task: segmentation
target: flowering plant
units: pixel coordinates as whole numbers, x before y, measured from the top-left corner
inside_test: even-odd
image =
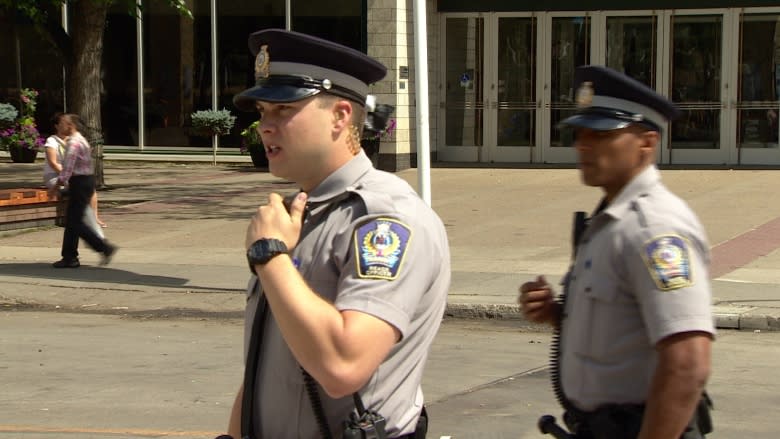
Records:
[[[372,138],[376,140],[379,140],[390,137],[394,131],[396,127],[396,119],[390,119],[384,129],[378,132],[376,132]]]
[[[242,143],[240,149],[242,154],[246,152],[251,148],[257,147],[262,148],[263,146],[262,140],[257,130],[260,121],[259,120],[252,122],[248,127],[241,131]]]
[[[362,140],[372,141],[376,142],[391,136],[396,127],[396,120],[390,118],[395,108],[394,106],[385,104],[375,104],[372,110],[368,111],[366,115],[366,119],[364,124]]]
[[[44,145],[45,140],[40,134],[35,123],[34,114],[36,106],[37,91],[32,89],[22,89],[20,94],[21,106],[21,110],[18,117],[7,126],[0,130],[0,147],[5,150],[9,150],[12,148],[20,148],[32,150],[37,150]]]

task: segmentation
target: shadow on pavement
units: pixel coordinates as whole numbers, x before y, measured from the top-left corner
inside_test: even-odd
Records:
[[[48,263],[18,263],[14,264],[0,264],[0,275],[18,276],[39,279],[54,279],[59,280],[102,283],[101,282],[133,285],[183,287],[190,279],[174,277],[140,274],[129,271],[105,267],[99,267],[83,265],[77,269],[67,268],[58,269],[53,267]],[[186,288],[195,289],[204,289],[204,287],[190,286]]]

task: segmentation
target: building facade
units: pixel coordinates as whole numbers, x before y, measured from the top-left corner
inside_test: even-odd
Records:
[[[666,128],[658,163],[689,165],[777,165],[780,161],[778,142],[778,119],[780,99],[780,3],[725,1],[634,1],[626,11],[626,2],[604,1],[587,2],[598,6],[583,11],[584,2],[560,0],[537,4],[538,10],[516,10],[516,2],[441,0],[438,11],[440,29],[438,135],[438,160],[478,162],[574,163],[570,133],[556,130],[556,124],[574,111],[573,71],[580,64],[603,64],[626,73],[671,98],[683,110],[683,117]]]
[[[556,124],[574,111],[573,69],[582,64],[603,64],[625,72],[671,98],[683,110],[683,117],[666,127],[657,160],[660,164],[719,166],[780,165],[779,127],[780,103],[780,2],[700,0],[635,0],[627,10],[626,3],[613,0],[592,1],[558,0],[533,5],[509,0],[426,0],[431,146],[434,161],[482,163],[571,164],[576,161],[570,132],[556,130]],[[211,142],[189,134],[188,117],[193,111],[212,108],[231,108],[232,96],[252,83],[252,59],[245,42],[248,34],[261,28],[290,26],[294,30],[314,34],[367,52],[388,66],[388,77],[371,88],[381,102],[396,106],[394,132],[380,143],[379,167],[393,171],[414,165],[416,139],[413,28],[413,0],[340,0],[332,2],[290,0],[288,10],[284,0],[189,0],[194,20],[182,17],[161,2],[150,1],[137,19],[118,6],[111,10],[105,32],[101,98],[104,135],[107,150],[153,152],[162,148],[208,153]],[[22,27],[17,36],[0,41],[0,102],[16,94],[19,84],[41,90],[40,121],[66,107],[61,60],[34,30]],[[252,122],[254,115],[234,113],[239,116],[235,133],[220,138],[221,151],[236,151],[241,141],[236,133]],[[11,18],[0,16],[0,26]]]

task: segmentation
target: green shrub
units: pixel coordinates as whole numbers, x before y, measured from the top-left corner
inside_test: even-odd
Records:
[[[197,111],[191,114],[192,127],[196,134],[205,136],[224,135],[229,134],[235,124],[236,118],[226,109],[220,110],[205,110]]]
[[[5,127],[9,126],[14,123],[18,115],[18,112],[14,106],[10,104],[4,103],[0,103],[0,127]]]

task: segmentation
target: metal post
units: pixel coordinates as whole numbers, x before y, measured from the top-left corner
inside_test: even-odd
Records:
[[[63,63],[62,74],[62,83],[63,87],[62,91],[63,105],[63,110],[67,113],[67,95],[66,90],[67,78],[67,74],[66,70],[65,63]],[[68,14],[68,5],[66,1],[61,7],[61,14],[62,16],[61,25],[65,33],[69,35]]]
[[[285,29],[288,30],[292,30],[291,19],[292,12],[291,9],[291,0],[285,0]]]
[[[217,19],[216,0],[211,0],[210,4],[211,14],[211,42],[212,64],[212,69],[211,73],[212,77],[212,109],[217,112],[218,108],[218,87],[217,48]],[[214,135],[212,139],[213,165],[217,164],[218,135]]]
[[[141,6],[142,0],[138,0],[137,3],[136,37],[137,53],[137,102],[138,108],[137,112],[138,116],[137,126],[138,134],[138,144],[139,150],[143,151],[145,146],[145,113],[144,90],[144,63],[143,40],[143,20]]]
[[[425,0],[413,0],[414,32],[415,72],[416,97],[417,145],[417,159],[419,190],[422,198],[430,207],[431,203],[430,174],[429,114],[428,87],[427,35],[426,9]]]

